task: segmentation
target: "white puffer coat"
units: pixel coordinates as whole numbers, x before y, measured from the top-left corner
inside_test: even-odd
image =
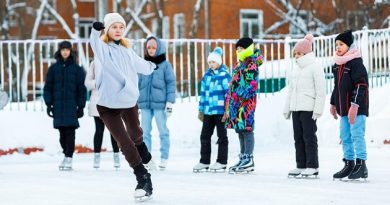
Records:
[[[88,90],[91,91],[90,102],[89,100],[88,108],[88,112],[89,116],[94,117],[99,117],[99,113],[98,113],[97,109],[98,91],[96,88],[95,73],[95,64],[98,66],[99,64],[97,60],[96,63],[94,61],[92,62],[91,62],[90,66],[87,72],[86,78],[84,83]]]
[[[324,71],[320,63],[316,62],[314,53],[312,52],[298,58],[296,62],[298,66],[295,66],[290,76],[288,86],[288,93],[286,101],[284,110],[284,114],[287,114],[292,111],[312,111],[316,114],[322,115],[324,106],[326,93],[325,88],[326,84]]]

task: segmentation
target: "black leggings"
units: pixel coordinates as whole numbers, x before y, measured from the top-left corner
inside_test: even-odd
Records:
[[[105,127],[105,126],[102,120],[98,117],[94,117],[95,125],[96,129],[94,137],[94,152],[96,153],[100,153],[103,139],[103,135]],[[116,153],[119,152],[119,148],[116,141],[115,140],[111,134],[110,133],[112,147],[114,152]]]

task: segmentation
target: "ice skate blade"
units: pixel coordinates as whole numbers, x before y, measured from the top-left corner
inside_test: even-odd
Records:
[[[254,169],[249,169],[251,170],[235,170],[229,171],[229,174],[237,175],[241,175],[254,174]]]
[[[226,172],[226,168],[222,168],[224,169],[210,169],[210,172],[213,173],[222,173]]]
[[[135,202],[139,203],[151,200],[152,198],[152,196],[144,196],[140,197],[134,197],[135,201]]]
[[[319,179],[319,176],[317,175],[301,175],[299,179],[305,179],[312,180]]]
[[[339,181],[349,183],[369,183],[370,181],[366,178],[350,179],[349,180],[346,176],[346,178],[334,178],[333,181]]]
[[[301,177],[301,175],[299,174],[288,174],[287,178],[296,179],[300,179]]]
[[[193,172],[196,173],[204,173],[210,171],[207,169],[193,169]]]
[[[60,171],[64,171],[65,172],[69,171],[73,171],[73,168],[64,168],[60,169]]]

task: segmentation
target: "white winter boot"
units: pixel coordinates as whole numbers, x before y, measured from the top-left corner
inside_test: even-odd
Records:
[[[94,153],[94,159],[93,168],[97,168],[96,169],[100,168],[100,153]]]

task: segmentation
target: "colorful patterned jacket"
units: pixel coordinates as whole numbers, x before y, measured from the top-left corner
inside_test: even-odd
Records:
[[[254,114],[256,107],[256,102],[258,83],[258,77],[259,73],[258,69],[263,61],[263,57],[260,50],[255,49],[253,53],[243,61],[238,62],[234,67],[231,81],[229,85],[229,89],[227,95],[225,103],[225,113],[223,119],[227,128],[231,128],[235,129],[237,133],[247,131],[254,131]]]

